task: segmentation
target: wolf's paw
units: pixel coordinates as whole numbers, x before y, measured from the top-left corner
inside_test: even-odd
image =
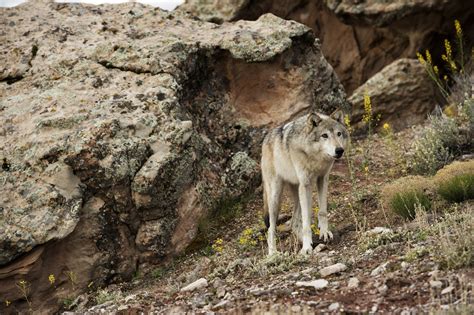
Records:
[[[326,230],[321,229],[319,238],[326,242],[333,239],[333,236],[332,232],[326,229]]]
[[[312,249],[311,247],[309,248],[302,248],[299,253],[301,255],[306,256],[311,254],[312,253]]]

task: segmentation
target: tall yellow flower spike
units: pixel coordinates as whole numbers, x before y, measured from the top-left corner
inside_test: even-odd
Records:
[[[451,45],[448,39],[445,39],[444,43],[446,52],[446,55],[447,59],[451,59],[452,55],[452,50]]]
[[[422,65],[426,65],[424,64],[426,63],[424,58],[422,54],[418,52],[416,54],[419,61]]]
[[[436,75],[439,75],[439,70],[437,66],[434,66],[433,69]]]
[[[364,94],[364,112],[363,121],[369,124],[372,118],[372,106],[370,97],[367,91]]]
[[[462,30],[459,20],[456,19],[454,22],[457,36],[460,37],[462,37]]]
[[[429,50],[426,50],[426,59],[428,63],[428,64],[432,64],[432,58],[430,53]]]

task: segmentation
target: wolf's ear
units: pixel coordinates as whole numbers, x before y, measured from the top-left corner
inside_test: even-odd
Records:
[[[322,120],[322,119],[318,114],[314,113],[310,113],[307,118],[306,124],[308,129],[308,130],[312,130],[313,128],[318,126]]]
[[[335,110],[330,116],[332,119],[337,121],[341,123],[342,124],[344,124],[344,114],[342,110]]]

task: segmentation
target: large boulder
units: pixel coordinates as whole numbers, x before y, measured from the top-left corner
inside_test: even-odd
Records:
[[[57,309],[62,299],[74,297],[86,288],[131,279],[138,266],[158,263],[184,251],[196,235],[198,226],[219,203],[240,198],[253,192],[260,182],[258,161],[260,142],[266,129],[313,109],[328,113],[338,107],[349,108],[344,91],[334,72],[321,53],[320,45],[310,28],[295,22],[283,20],[271,14],[264,15],[255,21],[242,21],[217,25],[135,3],[96,6],[35,1],[9,9],[1,8],[0,55],[0,164],[0,299],[12,301],[16,310],[27,309],[27,304],[16,284],[24,279],[29,287],[29,300],[34,310],[51,312]],[[48,283],[49,274],[55,275],[55,284]],[[1,302],[0,314],[7,305]]]
[[[474,39],[474,1],[456,0],[418,0],[412,1],[398,0],[394,1],[364,0],[360,1],[350,0],[262,0],[258,1],[234,0],[211,1],[207,0],[187,0],[178,10],[186,11],[202,19],[215,22],[244,20],[255,20],[261,15],[269,12],[286,19],[298,21],[312,28],[317,37],[321,39],[322,51],[335,70],[349,94],[383,68],[399,58],[414,58],[417,51],[432,50],[434,57],[441,56],[443,38],[454,38],[454,19],[459,19],[464,28],[464,35],[469,46],[465,51],[469,51]],[[442,62],[436,58],[435,62]]]
[[[435,99],[436,97],[435,90],[431,80],[427,74],[424,67],[415,59],[399,59],[384,68],[356,90],[354,92],[349,99],[353,106],[351,118],[356,133],[362,133],[366,131],[367,126],[363,121],[363,117],[365,112],[364,105],[364,95],[368,94],[371,99],[372,108],[371,108],[373,116],[378,120],[379,127],[387,123],[395,130],[400,130],[406,127],[424,122],[428,114],[433,111],[436,105]]]

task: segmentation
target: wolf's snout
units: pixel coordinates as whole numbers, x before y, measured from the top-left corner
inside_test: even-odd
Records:
[[[343,153],[344,153],[344,149],[342,148],[336,148],[335,150],[336,158],[338,158],[342,157]]]

